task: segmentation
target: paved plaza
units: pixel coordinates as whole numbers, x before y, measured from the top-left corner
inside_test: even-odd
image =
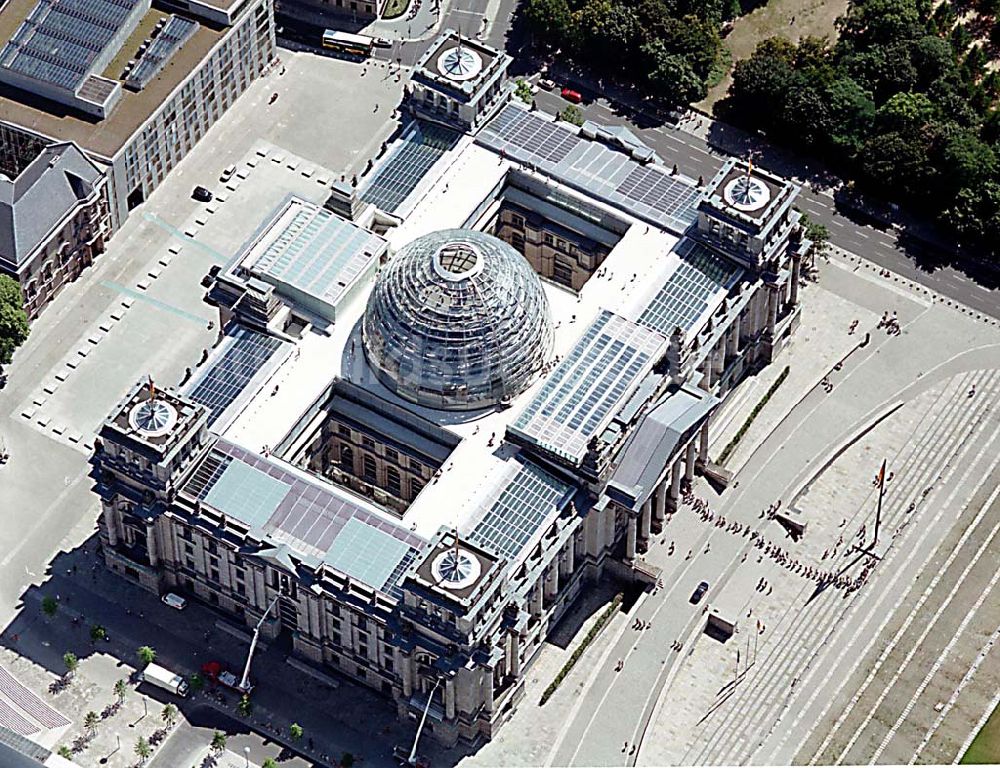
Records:
[[[906,284],[839,255],[820,265],[820,282],[807,288],[801,325],[783,357],[759,381],[749,380],[720,414],[710,452],[716,456],[786,364],[791,372],[727,461],[737,476],[721,496],[700,479],[694,489],[716,516],[708,523],[687,503],[675,514],[645,558],[662,570],[662,588],[643,597],[626,620],[611,627],[543,708],[530,692],[502,736],[468,759],[469,764],[623,765],[870,762],[952,762],[990,704],[994,692],[985,671],[995,661],[995,535],[1000,528],[996,435],[1000,420],[1000,351],[995,328]],[[882,558],[859,591],[817,590],[816,580],[801,574],[808,567],[860,575],[866,559],[848,551],[863,526],[870,543],[874,521],[873,477],[886,457],[889,477],[876,553]],[[712,584],[705,602],[738,619],[738,632],[724,644],[703,633],[703,612],[687,601],[702,578]],[[761,513],[780,498],[808,523],[805,536],[796,543]],[[799,573],[779,564],[752,545],[751,530],[801,564]],[[902,334],[890,335],[877,325],[885,312],[898,316]]]

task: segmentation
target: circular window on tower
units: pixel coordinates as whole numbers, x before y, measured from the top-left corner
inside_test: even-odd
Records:
[[[767,204],[770,199],[770,191],[764,182],[751,176],[744,175],[730,181],[724,189],[723,195],[726,202],[738,210],[746,212],[758,210]]]
[[[134,406],[129,415],[129,422],[132,427],[147,437],[157,437],[168,433],[177,422],[177,411],[172,405],[162,400],[151,399],[142,402]]]
[[[454,590],[466,588],[474,584],[481,574],[481,565],[478,559],[471,553],[460,548],[453,548],[437,555],[431,564],[431,571],[439,586]]]
[[[466,81],[475,77],[483,70],[483,61],[481,56],[475,51],[463,46],[457,46],[447,50],[438,57],[437,64],[438,72],[452,81]]]

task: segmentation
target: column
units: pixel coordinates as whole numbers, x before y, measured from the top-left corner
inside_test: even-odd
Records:
[[[714,383],[714,368],[713,359],[714,351],[710,351],[707,355],[703,364],[704,373],[704,377],[702,385],[706,391],[710,391]]]
[[[575,534],[568,539],[565,558],[566,567],[565,574],[568,577],[572,575],[575,569],[575,558],[576,538]]]
[[[680,484],[682,473],[682,466],[683,456],[678,456],[674,462],[671,472],[670,495],[669,493],[672,508],[676,510],[679,504],[680,498]]]
[[[773,339],[777,318],[777,307],[778,303],[776,290],[768,289],[767,316],[767,334]]]
[[[448,678],[445,683],[445,715],[446,719],[450,720],[455,718],[456,710],[455,678]]]
[[[629,514],[627,522],[626,550],[625,557],[626,561],[630,561],[634,560],[636,553],[637,521],[635,515]]]
[[[693,480],[695,468],[696,447],[693,440],[687,444],[686,450],[685,473],[685,478],[690,482]]]
[[[483,668],[483,674],[481,683],[484,703],[484,707],[486,711],[492,713],[494,706],[494,677],[493,670],[488,668]]]
[[[103,503],[103,514],[110,547],[116,547],[118,540],[117,527],[114,510],[113,503]]]
[[[700,430],[700,436],[699,459],[703,464],[708,461],[709,431],[709,422],[705,420]]]
[[[739,323],[737,320],[730,328],[728,338],[729,356],[734,359],[739,355]]]
[[[543,609],[543,585],[540,583],[535,585],[535,590],[532,595],[531,606],[531,612],[533,616],[537,617],[541,616]]]
[[[150,566],[156,568],[158,565],[158,556],[156,544],[155,526],[155,522],[153,518],[147,518],[146,523],[146,529],[147,549]]]
[[[796,249],[792,255],[792,268],[790,290],[789,302],[791,306],[796,306],[798,302],[798,294],[801,266],[801,253]]]
[[[655,521],[662,526],[665,519],[666,511],[667,488],[669,480],[666,475],[657,487],[656,492],[657,497],[656,506],[656,514]]]
[[[510,637],[511,641],[510,674],[515,680],[520,678],[521,674],[520,639],[519,633],[515,630],[511,630]]]
[[[648,544],[651,531],[652,496],[643,503],[641,510],[641,522],[639,535],[644,542]]]
[[[406,656],[396,649],[396,665],[400,668],[403,688],[403,696],[408,699],[412,696],[413,688],[412,684],[413,680],[413,662],[412,657]]]
[[[615,534],[616,512],[613,504],[608,503],[604,511],[605,517],[605,532],[604,549],[609,549],[614,545],[615,539]]]
[[[557,596],[559,587],[559,560],[558,555],[550,566],[544,578],[544,597],[552,601]]]
[[[716,373],[720,375],[725,371],[725,360],[726,348],[725,337],[723,336],[716,345],[713,354],[716,367]]]

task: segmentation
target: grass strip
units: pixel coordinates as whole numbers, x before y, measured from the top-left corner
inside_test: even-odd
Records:
[[[723,466],[743,437],[757,416],[789,374],[790,366],[786,366],[761,399],[753,409],[743,424],[721,453],[718,458],[716,463]]]

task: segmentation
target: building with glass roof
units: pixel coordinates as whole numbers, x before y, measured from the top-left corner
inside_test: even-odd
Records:
[[[262,623],[264,637],[284,640],[301,661],[390,695],[401,720],[427,715],[427,733],[447,746],[490,739],[524,691],[526,676],[550,630],[594,583],[612,578],[649,586],[657,577],[643,559],[697,471],[727,482],[709,455],[709,425],[719,406],[743,378],[771,362],[796,325],[798,266],[807,247],[791,205],[798,188],[774,177],[732,164],[706,187],[674,174],[632,134],[592,125],[577,129],[508,103],[471,138],[451,135],[429,152],[426,125],[405,131],[358,193],[346,190],[334,213],[300,204],[259,212],[262,227],[221,276],[246,272],[245,291],[231,307],[220,301],[226,336],[179,393],[138,385],[109,417],[94,455],[101,501],[100,538],[108,566],[156,591],[173,590],[207,602],[246,628]],[[452,78],[477,78],[455,41],[437,63]],[[292,334],[280,317],[311,317]],[[318,313],[317,300],[336,310]]]
[[[526,260],[509,245],[487,234],[470,230],[446,230],[421,237],[400,250],[384,268],[369,298],[363,324],[364,349],[369,362],[384,385],[404,399],[433,408],[471,410],[509,402],[530,385],[548,360],[552,345],[552,320],[541,282]]]

